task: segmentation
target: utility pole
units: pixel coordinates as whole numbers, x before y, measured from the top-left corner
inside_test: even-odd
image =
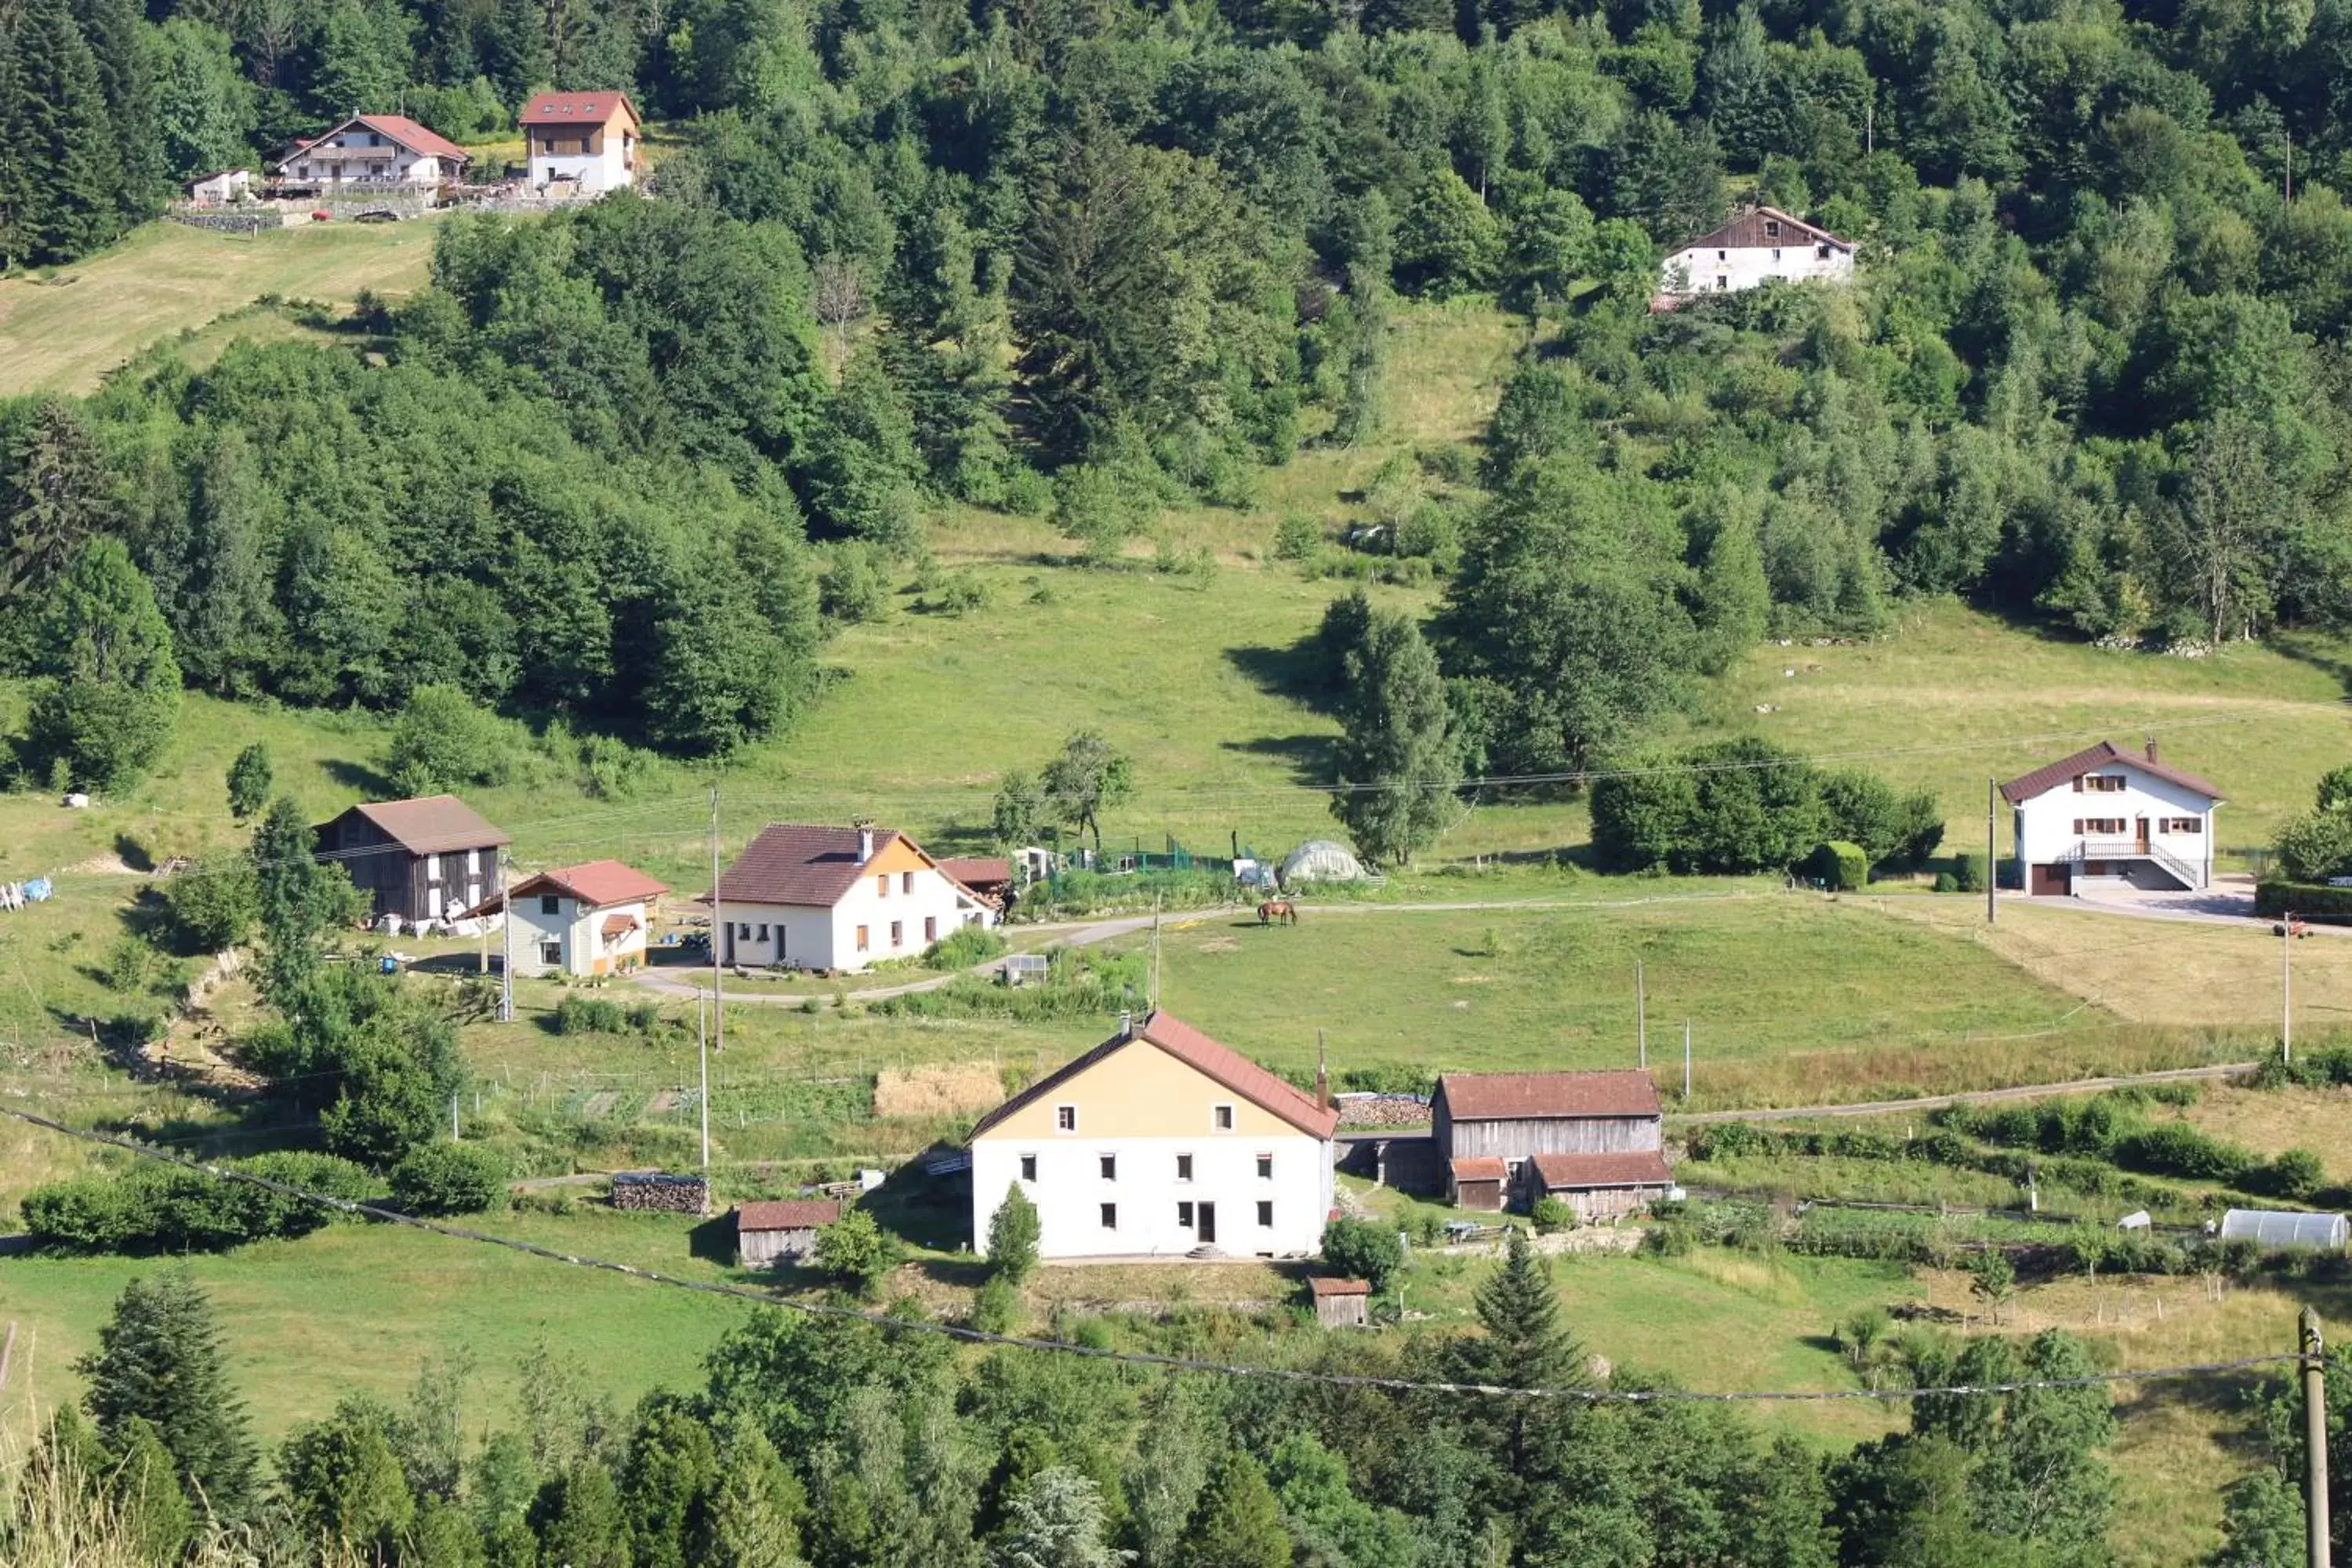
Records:
[[[511,858],[502,847],[499,852],[502,942],[501,984],[499,1019],[502,1024],[514,1021],[513,985],[513,935],[515,921],[509,891]]]
[[[709,849],[711,867],[711,911],[710,945],[712,984],[712,1032],[715,1037],[715,1048],[723,1053],[723,987],[721,960],[721,946],[725,931],[720,895],[719,847],[719,794],[715,784],[710,790]]]
[[[1690,1022],[1686,1019],[1685,1026],[1685,1053],[1683,1082],[1683,1100],[1687,1102],[1692,1091],[1692,1033]]]
[[[1987,921],[1989,925],[1995,923],[1997,919],[1996,893],[1998,885],[1998,862],[1996,849],[1996,832],[1998,785],[1996,781],[1989,779],[1988,785],[1986,893]]]
[[[1161,964],[1160,918],[1161,899],[1156,892],[1155,896],[1151,931],[1151,973],[1149,1009],[1156,1012],[1160,1005]]]
[[[459,1117],[460,1111],[459,1096],[457,1092],[453,1091],[450,1103],[451,1123],[451,1138],[453,1142],[461,1142],[461,1133]]]
[[[1643,963],[1637,959],[1636,965],[1637,1039],[1640,1066],[1645,1069],[1647,1065],[1646,1047],[1645,984]]]
[[[2309,1568],[2331,1568],[2330,1526],[2326,1444],[2327,1440],[2323,1337],[2320,1321],[2315,1310],[2306,1304],[2300,1312],[2300,1348],[2305,1358],[2303,1379],[2306,1428],[2306,1510]]]
[[[701,1167],[707,1177],[709,1162],[709,1110],[708,1068],[709,1059],[709,1011],[707,999],[698,996],[698,1032],[699,1068],[699,1084],[698,1105],[700,1120],[700,1147]]]
[[[2292,910],[2283,911],[2280,926],[2282,940],[2282,1062],[2291,1062],[2291,963],[2292,944],[2294,938],[2294,920]]]

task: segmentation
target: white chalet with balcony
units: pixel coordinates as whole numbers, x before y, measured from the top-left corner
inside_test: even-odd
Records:
[[[2097,882],[2155,890],[2201,890],[2212,881],[2214,815],[2222,797],[2210,783],[2162,762],[2154,741],[2137,753],[2105,742],[2004,784],[2000,792],[2013,809],[2015,854],[2022,872],[2020,886],[2032,896],[2067,896]]]

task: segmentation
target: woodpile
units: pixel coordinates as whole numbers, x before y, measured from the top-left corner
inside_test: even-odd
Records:
[[[651,1171],[616,1173],[612,1179],[611,1204],[615,1209],[701,1215],[709,1213],[709,1184],[706,1177],[697,1174],[678,1174]]]
[[[1426,1126],[1433,1117],[1428,1099],[1404,1094],[1342,1093],[1333,1098],[1340,1126],[1352,1128]]]

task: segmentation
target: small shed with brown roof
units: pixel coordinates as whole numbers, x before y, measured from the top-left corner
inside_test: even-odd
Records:
[[[1537,1153],[1521,1163],[1518,1181],[1520,1201],[1527,1208],[1544,1196],[1563,1198],[1584,1223],[1616,1217],[1643,1209],[1673,1188],[1673,1176],[1661,1152],[1654,1151],[1599,1153]]]
[[[1369,1327],[1370,1282],[1361,1279],[1317,1276],[1309,1279],[1307,1283],[1318,1322],[1322,1327]]]
[[[746,1268],[767,1268],[802,1263],[814,1257],[818,1231],[840,1220],[842,1203],[834,1198],[749,1202],[738,1205],[735,1215],[740,1265]]]
[[[408,922],[454,918],[479,905],[497,886],[498,851],[509,842],[509,837],[452,795],[357,805],[315,829],[318,858],[343,866],[354,885],[369,897],[372,917],[396,916]]]
[[[1448,1189],[1450,1200],[1457,1207],[1485,1211],[1500,1211],[1504,1206],[1508,1171],[1504,1160],[1491,1156],[1469,1156],[1448,1162]]]

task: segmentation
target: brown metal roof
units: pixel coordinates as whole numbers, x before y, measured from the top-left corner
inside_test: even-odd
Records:
[[[974,1140],[1022,1107],[1031,1103],[1112,1055],[1140,1042],[1159,1047],[1216,1082],[1313,1137],[1328,1140],[1337,1127],[1337,1112],[1277,1076],[1163,1011],[1156,1011],[1145,1017],[1131,1035],[1116,1035],[1003,1102],[974,1124]]]
[[[835,1199],[803,1199],[743,1203],[735,1209],[737,1232],[790,1230],[819,1228],[835,1223],[841,1217],[841,1201]]]
[[[1654,1083],[1646,1071],[1626,1070],[1504,1074],[1442,1074],[1438,1088],[1453,1121],[1476,1121],[1556,1117],[1657,1117],[1663,1113]]]
[[[532,97],[518,117],[519,125],[583,124],[598,125],[607,123],[625,107],[633,121],[637,119],[635,109],[624,92],[612,91],[575,93],[544,92]]]
[[[2172,766],[2149,754],[2128,751],[2104,740],[2084,751],[2026,773],[2000,786],[2000,794],[2014,806],[2105,765],[2122,765],[2134,768],[2204,795],[2217,804],[2225,798],[2220,790],[2205,779]]]
[[[1540,1153],[1529,1156],[1540,1181],[1547,1189],[1586,1189],[1672,1184],[1672,1175],[1661,1152],[1655,1151],[1594,1153]]]
[[[855,884],[870,857],[859,854],[860,828],[774,823],[761,832],[721,876],[719,889],[722,901],[832,908]],[[871,855],[878,855],[901,835],[891,829],[873,828]]]
[[[351,807],[414,856],[508,845],[509,837],[453,795],[444,795],[387,802],[365,803]]]
[[[1499,1181],[1505,1179],[1507,1173],[1506,1163],[1501,1158],[1491,1156],[1472,1156],[1453,1159],[1449,1164],[1455,1183]]]
[[[988,884],[1011,882],[1013,876],[1011,861],[1007,858],[947,857],[939,859],[937,863],[941,870],[954,879],[969,888]]]
[[[1370,1292],[1369,1282],[1361,1279],[1324,1277],[1312,1277],[1307,1282],[1311,1292],[1316,1298],[1369,1296]]]
[[[1683,247],[1752,248],[1803,243],[1825,243],[1851,252],[1853,243],[1774,207],[1759,206],[1738,216],[1713,231],[1686,242]],[[1768,231],[1767,223],[1779,223],[1784,231],[1777,236]]]
[[[590,910],[618,904],[649,901],[668,891],[667,886],[618,860],[606,859],[539,872],[512,887],[511,896],[519,900],[551,892],[572,898]],[[485,915],[504,908],[507,894],[493,894],[467,914]]]

